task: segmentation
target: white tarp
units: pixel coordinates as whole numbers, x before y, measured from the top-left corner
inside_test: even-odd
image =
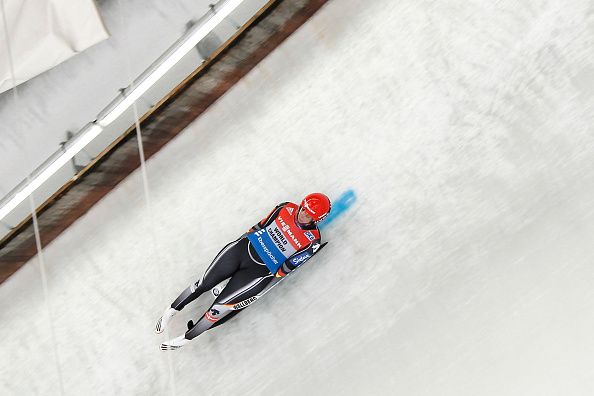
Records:
[[[0,93],[13,88],[13,83],[10,65],[11,57],[17,85],[55,66],[76,54],[109,37],[94,0],[0,0],[0,7]]]

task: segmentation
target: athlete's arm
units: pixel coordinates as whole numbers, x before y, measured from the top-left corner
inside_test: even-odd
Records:
[[[320,248],[321,239],[316,239],[305,247],[296,252],[292,255],[280,266],[275,275],[276,278],[281,278],[287,275],[296,268],[312,257],[315,252]]]

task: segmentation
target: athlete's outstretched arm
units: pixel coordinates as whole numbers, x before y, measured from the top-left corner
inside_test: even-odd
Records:
[[[287,275],[296,268],[312,257],[317,251],[320,247],[321,239],[316,239],[309,244],[305,247],[299,250],[292,255],[280,266],[275,275],[276,278],[281,278]]]

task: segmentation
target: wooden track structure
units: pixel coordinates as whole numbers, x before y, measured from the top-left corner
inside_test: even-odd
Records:
[[[321,8],[329,0],[271,0],[248,22],[217,51],[187,78],[141,118],[140,123],[145,157],[148,159],[183,130]],[[43,248],[65,230],[130,174],[140,166],[138,147],[134,124],[70,181],[36,210]],[[33,223],[31,215],[0,241],[0,284],[37,254]]]

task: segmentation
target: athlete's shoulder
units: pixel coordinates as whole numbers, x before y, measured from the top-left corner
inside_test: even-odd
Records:
[[[291,202],[284,202],[276,205],[272,211],[272,213],[277,212],[278,212],[282,209],[286,207],[287,205],[291,205]]]
[[[271,213],[268,217],[269,219],[273,219],[279,216],[280,213],[286,208],[291,212],[294,210],[291,205],[294,205],[290,202],[286,202],[278,204],[274,209],[273,209]]]
[[[298,210],[299,206],[291,202],[286,202],[282,204],[282,208],[287,210],[290,214],[293,214]]]

